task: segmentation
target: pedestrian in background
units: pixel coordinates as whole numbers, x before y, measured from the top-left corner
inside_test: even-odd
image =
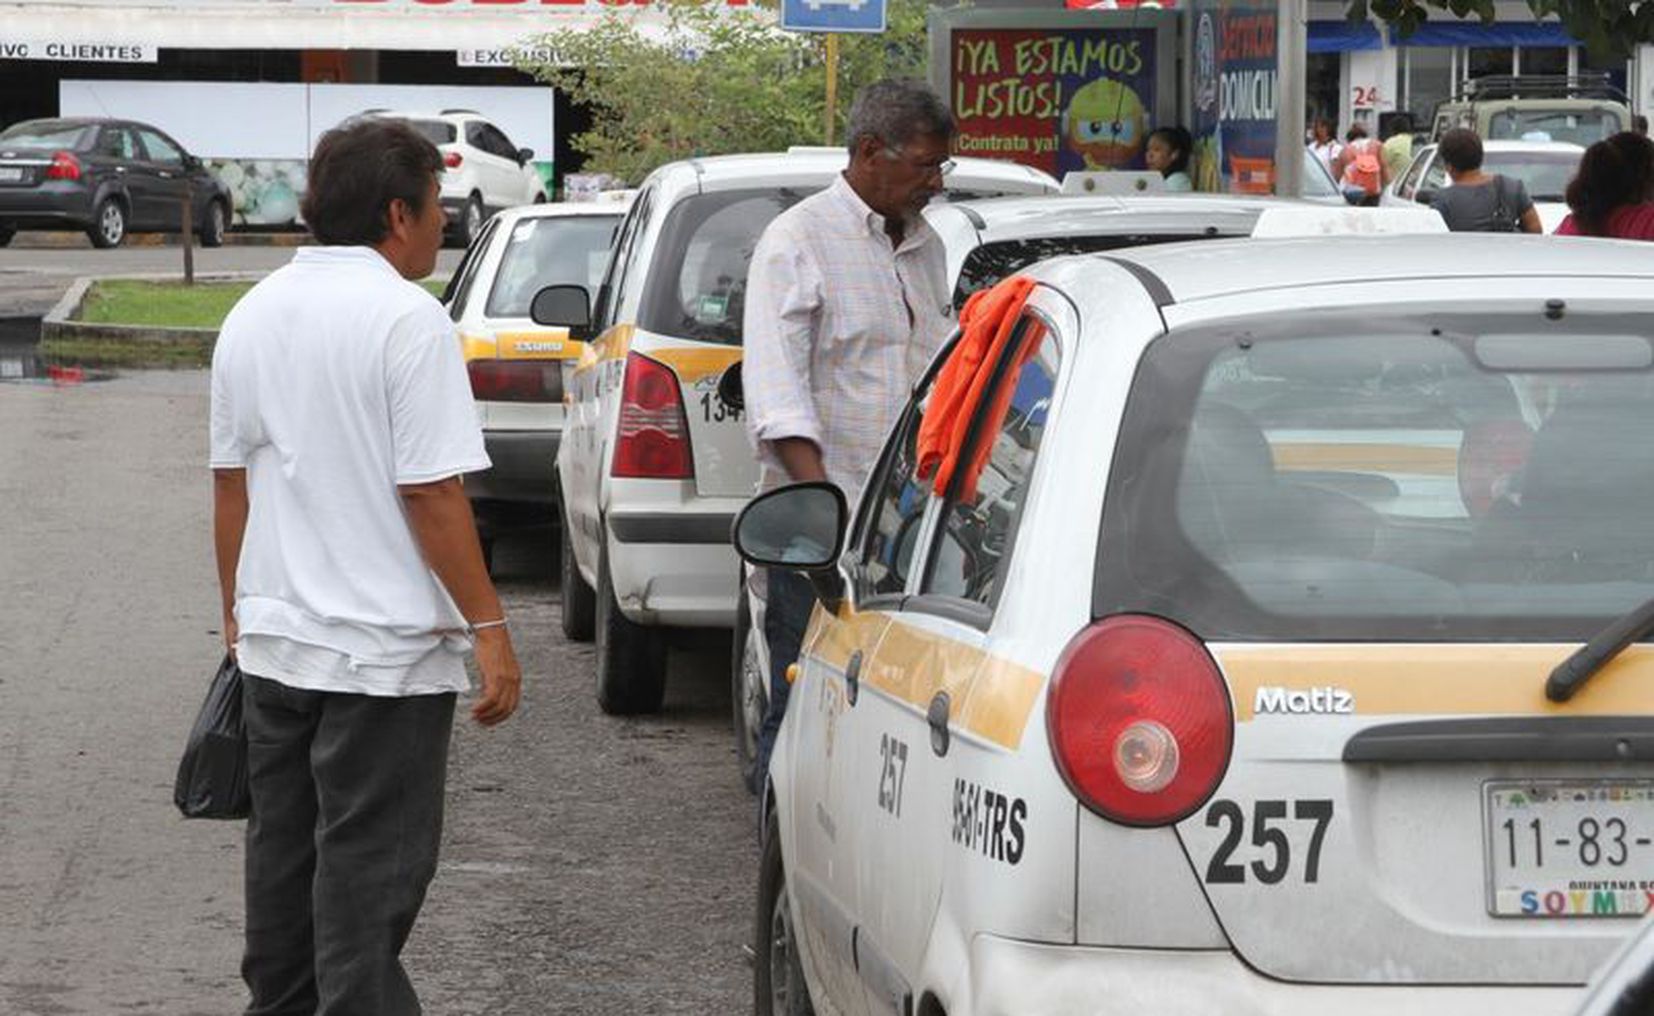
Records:
[[[1193,190],[1193,184],[1188,169],[1193,140],[1189,131],[1181,126],[1160,127],[1149,134],[1145,149],[1145,163],[1148,169],[1160,172],[1165,183],[1165,190],[1173,192],[1188,192]]]
[[[1382,147],[1384,163],[1388,179],[1393,180],[1400,178],[1412,162],[1414,151],[1413,124],[1410,114],[1399,113],[1388,116],[1381,132],[1383,138]]]
[[[1369,137],[1365,125],[1357,123],[1349,128],[1343,150],[1336,161],[1340,190],[1352,205],[1376,205],[1382,188],[1389,180],[1383,161],[1382,147],[1378,141]]]
[[[1632,132],[1622,132],[1588,147],[1581,159],[1578,171],[1566,190],[1566,200],[1571,211],[1555,232],[1559,235],[1576,235],[1654,241],[1654,140]]]
[[[432,144],[401,121],[371,120],[323,135],[309,164],[303,217],[318,242],[251,289],[227,316],[213,357],[210,424],[215,536],[226,640],[242,667],[252,810],[246,833],[246,938],[242,972],[251,994],[248,1016],[414,1016],[421,1008],[399,956],[435,871],[442,825],[447,755],[456,695],[469,687],[463,655],[474,642],[483,690],[471,713],[484,726],[499,723],[516,709],[521,677],[499,600],[489,579],[460,475],[489,466],[452,323],[438,302],[414,281],[433,271],[446,220],[437,198],[441,156]]]
[[[1642,114],[1633,114],[1631,124],[1631,132],[1639,135],[1648,136],[1648,117]]]
[[[1327,117],[1318,117],[1313,121],[1311,140],[1307,148],[1323,166],[1334,180],[1339,179],[1339,172],[1335,168],[1338,158],[1342,152],[1342,145],[1338,142],[1335,123]]]
[[[760,488],[769,489],[791,482],[826,480],[838,486],[853,506],[909,393],[954,325],[943,244],[919,213],[943,188],[955,124],[946,104],[924,82],[893,78],[868,85],[855,96],[848,122],[849,167],[828,188],[799,202],[768,225],[754,251],[747,283],[743,342],[747,429],[762,465]],[[787,669],[796,661],[815,598],[810,583],[794,571],[770,568],[764,577],[767,592],[764,628],[770,655],[770,697],[749,784],[760,791],[788,697]]]
[[[1451,231],[1508,232],[1541,233],[1543,226],[1521,179],[1482,172],[1484,153],[1482,141],[1474,131],[1466,128],[1453,128],[1444,133],[1438,142],[1438,154],[1446,166],[1452,185],[1436,191],[1430,204],[1442,217]]]

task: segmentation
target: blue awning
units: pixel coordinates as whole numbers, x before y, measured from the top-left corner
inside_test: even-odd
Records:
[[[1308,21],[1307,50],[1310,54],[1381,49],[1383,45],[1379,30],[1370,22],[1351,22],[1347,20]]]
[[[1582,44],[1567,33],[1563,25],[1557,22],[1516,22],[1485,25],[1478,21],[1431,22],[1422,25],[1409,37],[1402,37],[1397,29],[1391,28],[1391,45],[1446,47],[1475,46],[1564,47]]]

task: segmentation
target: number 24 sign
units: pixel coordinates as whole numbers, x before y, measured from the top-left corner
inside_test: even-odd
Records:
[[[1357,108],[1370,108],[1377,107],[1380,103],[1380,89],[1376,86],[1354,86],[1353,91],[1353,106]]]

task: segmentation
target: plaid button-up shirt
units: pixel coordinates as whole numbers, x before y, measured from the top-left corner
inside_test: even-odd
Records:
[[[828,478],[843,490],[853,507],[911,390],[954,326],[944,249],[940,239],[921,218],[910,224],[899,247],[885,232],[885,218],[871,210],[840,175],[831,186],[782,213],[763,233],[752,259],[745,297],[743,374],[747,427],[763,467],[760,489],[770,489],[788,482],[770,443],[785,438],[808,438],[821,449]]]

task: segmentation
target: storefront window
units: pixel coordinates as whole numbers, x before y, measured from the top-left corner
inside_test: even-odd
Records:
[[[1308,117],[1307,122],[1312,124],[1315,119],[1323,117],[1336,123],[1339,119],[1343,53],[1309,53],[1306,62],[1306,97]],[[1342,129],[1347,124],[1338,124]]]
[[[1515,73],[1514,62],[1514,48],[1509,46],[1497,47],[1471,47],[1468,51],[1468,67],[1465,77],[1471,80],[1491,75],[1510,75]]]
[[[1525,75],[1565,75],[1569,73],[1569,49],[1565,47],[1535,47],[1520,49],[1520,74]]]
[[[1446,47],[1410,47],[1405,50],[1406,64],[1406,109],[1413,114],[1415,124],[1430,125],[1436,104],[1449,98],[1453,88],[1453,49]]]

